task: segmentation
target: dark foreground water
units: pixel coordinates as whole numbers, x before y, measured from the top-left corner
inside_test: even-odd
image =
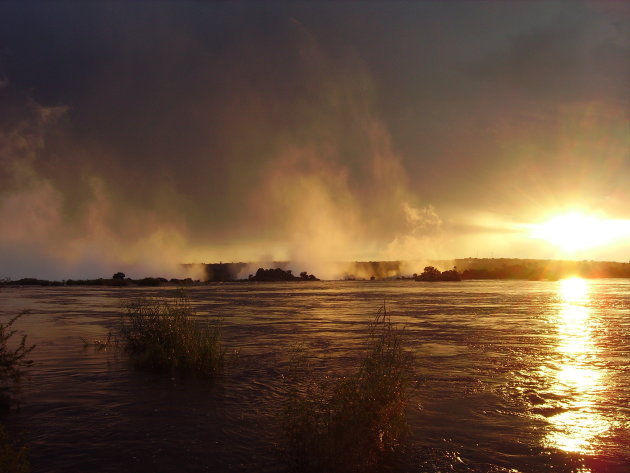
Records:
[[[284,376],[291,347],[303,342],[317,366],[332,373],[342,372],[355,362],[365,339],[366,326],[384,300],[394,320],[406,326],[405,345],[415,356],[415,383],[410,410],[411,438],[399,470],[413,472],[630,472],[630,280],[573,280],[556,282],[496,281],[449,283],[417,283],[413,281],[229,284],[190,288],[189,294],[201,317],[222,316],[226,345],[239,350],[239,359],[215,385],[135,371],[119,352],[84,349],[80,338],[104,337],[117,323],[122,299],[144,295],[169,296],[173,288],[142,289],[116,288],[5,288],[0,291],[0,317],[3,321],[24,309],[31,310],[16,324],[37,346],[30,378],[24,385],[22,408],[9,418],[9,429],[28,443],[34,472],[283,472],[278,431],[285,390]]]

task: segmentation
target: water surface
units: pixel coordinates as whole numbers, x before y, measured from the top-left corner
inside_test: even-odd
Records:
[[[85,349],[80,338],[102,338],[117,325],[122,300],[139,296],[170,296],[173,288],[91,288],[87,287],[3,288],[0,292],[0,317],[4,320],[22,310],[30,310],[15,325],[38,345],[32,356],[36,363],[24,385],[21,410],[11,415],[9,428],[29,442],[34,473],[59,472],[282,471],[279,424],[283,405],[288,354],[296,344],[304,344],[316,368],[332,374],[348,372],[362,352],[367,325],[384,301],[393,320],[405,326],[405,345],[414,355],[414,385],[409,416],[411,427],[409,447],[397,469],[410,472],[630,472],[630,280],[571,280],[554,282],[467,281],[460,283],[422,283],[399,281],[221,284],[190,288],[188,292],[200,318],[223,318],[225,344],[239,351],[239,361],[215,384],[136,371],[118,351]]]

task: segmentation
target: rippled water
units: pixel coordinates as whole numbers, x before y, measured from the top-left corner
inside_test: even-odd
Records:
[[[118,352],[84,349],[80,338],[104,337],[116,324],[122,299],[143,295],[168,296],[173,289],[85,288],[5,288],[0,291],[0,316],[4,320],[24,309],[31,311],[16,323],[38,345],[32,356],[37,362],[24,386],[22,409],[11,415],[9,428],[29,443],[33,472],[208,471],[283,471],[277,432],[285,388],[283,380],[289,348],[303,341],[319,368],[334,373],[349,368],[360,354],[368,323],[384,300],[394,320],[406,326],[405,345],[415,356],[415,384],[409,416],[412,433],[399,469],[411,472],[630,472],[630,280],[570,280],[555,282],[468,281],[460,283],[417,283],[413,281],[227,284],[190,288],[189,295],[201,317],[222,316],[226,344],[239,350],[239,359],[214,386],[191,379],[178,379],[135,371]]]

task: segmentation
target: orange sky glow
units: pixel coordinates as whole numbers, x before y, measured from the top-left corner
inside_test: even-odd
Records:
[[[428,260],[474,257],[491,257],[630,261],[630,65],[630,6],[619,2],[461,2],[353,3],[289,3],[246,5],[218,2],[131,4],[52,2],[33,8],[15,3],[0,6],[0,277],[97,277],[121,270],[135,276],[177,274],[182,262],[292,260],[300,270],[325,273],[326,262],[361,260]]]

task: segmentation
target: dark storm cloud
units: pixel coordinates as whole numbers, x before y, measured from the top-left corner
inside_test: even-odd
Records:
[[[298,144],[313,140],[310,128],[318,129],[324,115],[343,122],[335,116],[346,111],[335,97],[323,97],[328,93],[335,94],[333,82],[359,80],[350,69],[341,72],[309,42],[308,34],[290,16],[267,13],[264,8],[221,7],[192,4],[182,11],[172,3],[148,10],[142,5],[127,7],[117,3],[109,5],[68,6],[67,11],[75,13],[67,19],[58,12],[49,23],[41,19],[49,12],[34,11],[37,34],[33,41],[46,43],[45,38],[55,37],[54,46],[42,44],[38,52],[30,42],[21,46],[27,51],[13,50],[8,72],[19,82],[28,84],[36,99],[47,105],[61,103],[70,105],[69,118],[74,126],[72,139],[100,159],[92,159],[90,165],[97,174],[111,180],[114,175],[132,200],[150,193],[151,181],[167,178],[199,204],[221,199],[222,205],[213,208],[221,214],[198,222],[229,221],[247,189],[259,180],[258,169],[278,151],[279,141],[287,139]],[[68,23],[78,16],[90,25],[77,29]],[[85,16],[76,12],[76,8],[85,10]],[[364,99],[341,97],[348,101]]]
[[[93,248],[108,247],[108,258],[130,263],[141,244],[172,256],[173,261],[189,258],[227,258],[252,257],[253,251],[298,259],[305,253],[329,254],[337,259],[353,248],[353,257],[406,257],[420,242],[428,253],[435,232],[426,230],[425,219],[435,228],[433,214],[450,211],[455,219],[481,207],[523,218],[515,202],[533,199],[530,190],[546,196],[554,189],[572,190],[577,183],[606,200],[622,201],[626,195],[619,185],[630,173],[623,149],[627,144],[628,66],[627,8],[606,9],[592,3],[541,2],[381,3],[281,3],[7,2],[0,4],[0,124],[3,167],[0,176],[3,215],[37,204],[49,214],[44,230],[55,242],[55,252],[33,238],[30,244],[44,255],[71,255],[72,264],[96,260]],[[5,245],[22,248],[18,236],[37,223],[25,219]],[[464,222],[456,228],[476,229],[476,222]],[[257,250],[239,251],[248,245]]]

